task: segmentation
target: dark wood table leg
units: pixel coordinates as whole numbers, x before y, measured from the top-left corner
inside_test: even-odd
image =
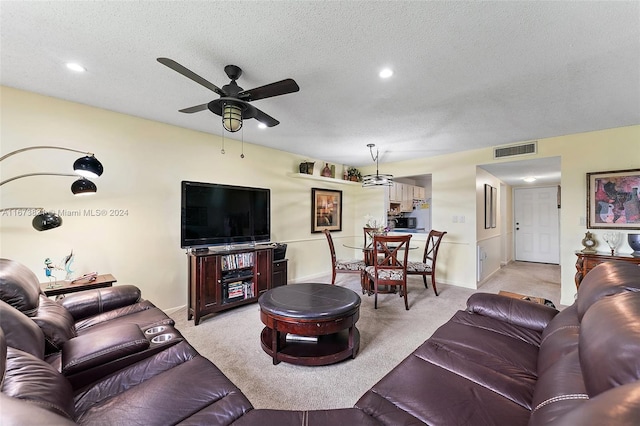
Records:
[[[349,349],[351,352],[351,359],[355,359],[356,355],[356,351],[354,349],[355,345],[354,336],[354,331],[355,325],[353,325],[349,327],[348,336],[348,345]]]
[[[272,343],[273,361],[273,365],[277,365],[280,361],[278,359],[279,344],[280,336],[280,332],[276,330],[272,330]]]

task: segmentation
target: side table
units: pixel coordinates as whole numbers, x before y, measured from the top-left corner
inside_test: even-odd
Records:
[[[584,253],[580,251],[575,252],[577,259],[575,267],[577,271],[574,278],[575,280],[576,288],[579,288],[581,281],[588,272],[600,263],[611,261],[624,261],[640,265],[640,257],[634,256],[631,254],[617,254],[613,255],[607,252]]]
[[[98,275],[95,280],[90,281],[88,280],[81,280],[74,283],[70,281],[58,281],[63,285],[50,288],[51,283],[48,282],[44,283],[40,283],[40,287],[46,296],[56,296],[71,293],[92,289],[98,288],[111,287],[115,281],[117,282],[116,278],[110,274],[105,274],[101,275]]]
[[[355,325],[358,319],[361,300],[358,294],[344,287],[315,283],[300,283],[300,284],[281,286],[267,291],[259,298],[260,316],[265,326],[261,334],[261,345],[264,351],[272,357],[274,365],[282,361],[297,365],[314,366],[326,365],[338,362],[350,357],[355,358],[359,348],[359,332]]]

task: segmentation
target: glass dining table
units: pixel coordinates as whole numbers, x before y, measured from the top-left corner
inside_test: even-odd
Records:
[[[362,244],[352,243],[345,243],[342,245],[346,248],[349,248],[363,251],[364,261],[367,266],[374,266],[373,257],[373,245],[371,244],[366,245],[361,243]],[[413,246],[409,245],[409,250],[414,250],[420,248],[417,246]],[[393,248],[393,245],[389,245],[389,248]]]

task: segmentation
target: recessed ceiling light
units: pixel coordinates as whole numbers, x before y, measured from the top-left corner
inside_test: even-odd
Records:
[[[66,63],[67,68],[73,71],[78,72],[84,72],[87,70],[83,66],[77,63],[76,63],[68,62],[70,63]]]
[[[532,176],[528,176],[530,177],[526,177],[522,179],[526,182],[530,182],[528,183],[536,181],[536,178]]]
[[[266,124],[260,122],[258,125],[258,128],[263,129],[267,128]]]
[[[381,78],[385,79],[390,77],[393,75],[393,71],[391,69],[387,68],[384,69],[379,72],[380,79]]]

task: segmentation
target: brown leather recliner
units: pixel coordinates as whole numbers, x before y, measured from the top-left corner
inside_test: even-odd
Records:
[[[451,425],[587,425],[640,424],[640,267],[631,264],[605,263],[593,269],[583,280],[575,304],[560,312],[546,306],[492,294],[475,293],[469,300],[467,310],[458,312],[422,345],[361,397],[356,406],[386,425],[410,424]]]
[[[37,278],[32,271],[20,263],[7,259],[0,259],[0,299],[27,315],[41,327],[46,339],[46,354],[55,354],[61,350],[65,342],[71,338],[106,328],[110,328],[117,324],[134,324],[143,329],[161,325],[173,325],[174,321],[150,302],[142,299],[140,289],[131,285],[120,285],[115,287],[90,290],[69,295],[59,301],[51,300],[42,292]]]
[[[0,403],[3,425],[44,424],[159,424],[199,424],[228,425],[253,408],[245,396],[209,361],[198,354],[171,325],[142,329],[132,322],[114,321],[102,321],[99,329],[68,338],[57,353],[47,355],[45,334],[37,322],[12,306],[0,300]],[[155,336],[166,337],[156,341]]]

